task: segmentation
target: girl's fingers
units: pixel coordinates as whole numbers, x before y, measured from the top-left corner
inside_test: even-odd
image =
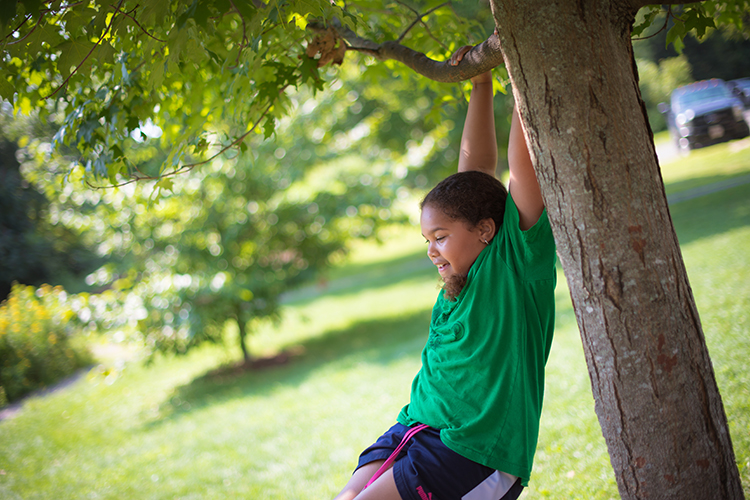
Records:
[[[471,45],[466,45],[456,50],[451,56],[449,63],[450,65],[455,66],[462,60],[466,53],[470,51],[474,47]]]

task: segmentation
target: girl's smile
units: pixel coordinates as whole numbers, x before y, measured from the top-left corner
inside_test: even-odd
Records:
[[[424,205],[421,216],[421,231],[428,244],[428,257],[438,269],[440,275],[444,281],[454,274],[466,276],[474,262],[486,245],[485,241],[491,239],[494,233],[494,222],[490,219],[481,221],[476,227],[472,228],[467,222],[450,218],[442,210],[431,205]]]

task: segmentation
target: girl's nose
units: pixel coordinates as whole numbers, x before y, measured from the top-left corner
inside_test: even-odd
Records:
[[[434,246],[434,243],[430,242],[428,245],[427,252],[428,257],[432,259],[433,258],[438,256],[438,252],[436,250]]]

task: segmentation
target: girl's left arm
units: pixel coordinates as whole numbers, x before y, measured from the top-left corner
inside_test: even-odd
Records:
[[[472,90],[462,136],[459,156],[458,171],[479,170],[494,176],[497,158],[497,145],[494,120],[492,78],[491,72],[487,72],[472,78]],[[519,212],[521,230],[527,230],[535,224],[544,210],[544,204],[516,107],[514,105],[509,139],[508,156],[510,175],[509,190]],[[464,45],[451,56],[450,64],[456,66],[473,47]]]
[[[520,229],[525,230],[530,228],[537,222],[544,209],[544,203],[528,149],[522,126],[516,107],[514,106],[511,122],[511,127],[509,139],[508,156],[510,175],[509,190],[520,215]]]

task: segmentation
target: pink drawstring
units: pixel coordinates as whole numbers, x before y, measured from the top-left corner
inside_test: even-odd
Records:
[[[393,463],[400,452],[407,442],[416,434],[429,426],[425,424],[419,424],[408,431],[402,439],[399,445],[367,483],[363,489],[363,491],[382,475]]]

